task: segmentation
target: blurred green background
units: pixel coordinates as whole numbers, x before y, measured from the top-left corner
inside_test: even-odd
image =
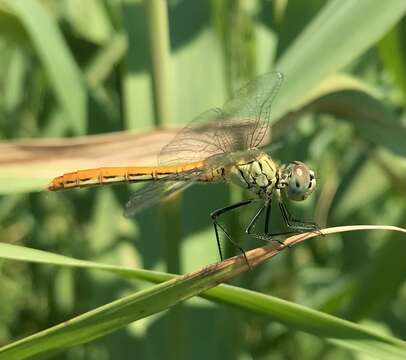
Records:
[[[297,160],[308,162],[317,172],[318,192],[302,204],[288,204],[297,217],[316,221],[319,225],[385,224],[406,227],[406,39],[405,2],[401,0],[358,2],[354,1],[248,0],[144,0],[0,0],[0,161],[0,242],[36,248],[81,259],[180,273],[185,273],[219,260],[209,214],[213,210],[248,196],[223,184],[191,187],[175,202],[149,209],[132,220],[122,217],[123,206],[136,185],[48,194],[44,189],[50,178],[7,155],[10,143],[29,156],[30,147],[19,146],[14,140],[72,137],[126,130],[142,135],[166,127],[178,127],[210,107],[220,106],[241,84],[259,74],[278,69],[286,77],[273,109],[273,139],[278,145],[272,155],[282,161]],[[406,238],[395,233],[359,232],[313,239],[279,255],[267,263],[234,280],[233,284],[279,297],[354,321],[363,322],[385,333],[406,339]],[[110,335],[49,357],[59,359],[354,359],[361,356],[264,317],[195,298],[167,311],[137,322]],[[0,264],[0,346],[51,326],[103,304],[149,286],[103,273],[4,260]],[[224,219],[234,235],[246,249],[261,245],[241,235],[255,208],[249,208]],[[53,168],[51,151],[35,159],[36,169],[59,176],[64,166]],[[224,243],[229,256],[239,253]]]

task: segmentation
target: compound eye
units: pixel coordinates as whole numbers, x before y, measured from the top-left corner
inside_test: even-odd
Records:
[[[314,176],[314,172],[308,168],[305,164],[299,162],[295,162],[290,164],[291,168],[291,172],[289,182],[286,191],[288,198],[292,200],[299,201],[305,200],[313,191],[316,185],[316,181]]]

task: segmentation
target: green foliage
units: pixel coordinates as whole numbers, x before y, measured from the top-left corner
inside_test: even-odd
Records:
[[[135,270],[130,268],[93,263],[31,249],[0,243],[0,248],[4,258],[73,267],[86,268],[106,271],[123,276],[142,279],[162,284],[122,298],[88,312],[68,321],[23,339],[3,348],[1,353],[4,358],[15,359],[28,357],[46,351],[54,350],[83,343],[107,334],[132,322],[144,318],[207,290],[202,296],[208,299],[237,307],[272,318],[292,328],[304,331],[351,350],[356,350],[379,357],[401,359],[406,349],[406,342],[380,334],[365,327],[280,299],[233,286],[221,285],[214,289],[210,289],[247,269],[246,260],[242,257],[236,262],[223,262],[221,267],[216,265],[182,277],[145,270]],[[273,252],[275,245],[267,251],[250,251],[245,255],[251,264],[268,259]],[[337,228],[333,233],[346,230]]]
[[[49,194],[43,190],[58,160],[49,155],[54,143],[45,143],[30,161],[23,162],[35,146],[22,142],[9,162],[8,152],[16,139],[64,137],[124,130],[146,131],[162,123],[180,125],[207,109],[221,105],[240,84],[256,75],[276,69],[283,72],[286,78],[272,110],[273,140],[279,146],[271,154],[282,161],[296,159],[310,163],[317,173],[319,189],[314,197],[291,209],[299,218],[312,218],[321,225],[384,224],[406,227],[406,174],[405,21],[406,3],[398,0],[280,1],[182,0],[168,1],[168,24],[157,0],[69,0],[51,1],[29,0],[0,0],[0,138],[0,193],[0,271],[0,347],[28,337],[0,351],[0,359],[23,358],[52,348],[51,359],[141,358],[146,359],[235,359],[249,357],[260,359],[345,359],[363,356],[401,360],[405,351],[406,325],[405,234],[380,231],[336,234],[309,240],[231,281],[234,286],[218,286],[203,295],[208,301],[195,297],[163,313],[148,317],[208,288],[199,283],[177,282],[169,274],[137,269],[192,271],[218,260],[209,212],[243,196],[222,184],[188,189],[181,198],[162,210],[149,209],[133,220],[122,217],[122,207],[132,190],[124,186]],[[245,210],[231,218],[232,232],[239,235],[255,209]],[[241,245],[248,249],[263,244],[241,237]],[[150,286],[138,279],[163,284]],[[86,154],[75,155],[78,165]]]

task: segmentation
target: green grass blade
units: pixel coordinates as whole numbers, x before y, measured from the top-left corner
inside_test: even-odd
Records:
[[[59,349],[89,341],[107,334],[132,322],[168,308],[181,301],[199,294],[236,275],[246,269],[246,264],[241,256],[180,277],[154,272],[94,263],[7,244],[0,244],[0,253],[2,258],[39,262],[69,266],[84,267],[109,271],[126,276],[131,276],[154,282],[165,282],[151,288],[112,302],[51,328],[11,344],[0,349],[0,359],[22,359],[45,351]],[[247,290],[229,286],[222,285],[206,292],[203,296],[213,300],[233,305],[271,317],[290,327],[310,333],[346,348],[359,351],[385,359],[401,359],[406,349],[406,342],[374,332],[365,327],[292,303],[266,295]],[[278,244],[252,250],[246,253],[251,264],[257,264],[277,254],[284,246]],[[343,231],[370,229],[385,229],[406,232],[402,229],[391,227],[347,227],[324,229],[325,234]],[[293,244],[307,238],[301,235],[286,239],[286,244]],[[308,237],[316,236],[311,233]]]
[[[385,66],[385,70],[389,73],[393,82],[396,86],[396,90],[394,98],[404,105],[406,102],[406,69],[404,65],[406,62],[406,58],[404,50],[404,44],[405,36],[401,24],[399,24],[384,36],[385,37],[379,42],[378,46],[379,54]]]
[[[260,314],[269,316],[273,319],[295,329],[317,336],[342,347],[352,350],[358,351],[375,357],[379,359],[402,359],[406,351],[406,342],[392,337],[380,334],[370,330],[366,327],[349,321],[278,298],[249,290],[225,285],[218,288],[207,291],[203,296],[217,302],[221,302]]]
[[[147,17],[146,9],[141,0],[136,1],[127,1],[123,3],[123,29],[127,37],[127,50],[125,60],[121,75],[122,85],[122,93],[124,124],[125,129],[133,130],[150,129],[155,125],[155,113],[153,97],[152,69],[149,50]]]
[[[406,132],[406,127],[400,123],[396,114],[392,112],[380,101],[364,92],[353,90],[345,90],[329,93],[317,100],[312,104],[311,108],[317,112],[333,114],[339,118],[350,120],[361,136],[371,142],[375,144],[383,146],[393,152],[402,156],[406,156],[406,148],[405,144]]]
[[[170,37],[168,6],[166,0],[145,0],[144,4],[147,10],[151,57],[153,70],[154,94],[156,113],[156,121],[159,127],[167,127],[171,124],[173,117],[170,94],[171,82],[171,60]],[[159,220],[161,231],[161,235],[163,246],[163,259],[168,272],[181,273],[180,241],[182,233],[182,224],[180,210],[180,197],[176,196],[163,203],[160,208]],[[168,339],[165,351],[168,355],[168,359],[180,359],[185,358],[186,348],[186,344],[191,342],[190,334],[183,332],[185,320],[183,313],[178,306],[168,313],[167,334]]]
[[[346,311],[346,318],[357,320],[372,315],[376,309],[385,307],[392,298],[394,298],[396,293],[404,281],[406,273],[406,263],[404,260],[404,256],[406,249],[406,242],[400,237],[396,237],[387,241],[376,251],[376,255],[369,261],[368,272],[363,272],[357,282],[354,293],[349,306]]]
[[[89,65],[86,70],[85,77],[87,82],[90,87],[94,87],[96,88],[102,84],[108,77],[114,69],[114,66],[121,61],[125,54],[128,48],[127,40],[125,34],[121,33],[116,33],[105,46],[102,47]]]
[[[170,118],[172,114],[170,107],[170,55],[169,32],[169,26],[168,11],[166,2],[161,0],[148,0],[144,2],[147,9],[149,30],[150,41],[152,62],[153,66],[155,97],[158,124],[161,126],[167,126],[170,122]]]
[[[335,0],[327,3],[321,11],[301,34],[276,64],[275,68],[285,74],[285,80],[273,109],[273,117],[277,118],[302,105],[302,100],[311,89],[328,76],[339,70],[354,60],[384,35],[404,14],[406,10],[406,2],[395,0],[384,2],[377,0],[364,1],[342,0]]]
[[[76,134],[81,134],[85,133],[86,127],[86,93],[83,80],[79,69],[57,25],[54,21],[52,17],[48,15],[42,5],[37,0],[4,0],[7,5],[15,14],[21,22],[26,30],[38,55],[42,62],[45,70],[67,118]]]

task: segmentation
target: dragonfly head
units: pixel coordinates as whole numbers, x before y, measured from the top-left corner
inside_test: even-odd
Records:
[[[303,162],[295,161],[286,166],[282,173],[282,177],[284,178],[286,184],[285,189],[286,195],[290,200],[299,201],[305,200],[314,190],[316,186],[316,179],[313,171],[307,167]]]

